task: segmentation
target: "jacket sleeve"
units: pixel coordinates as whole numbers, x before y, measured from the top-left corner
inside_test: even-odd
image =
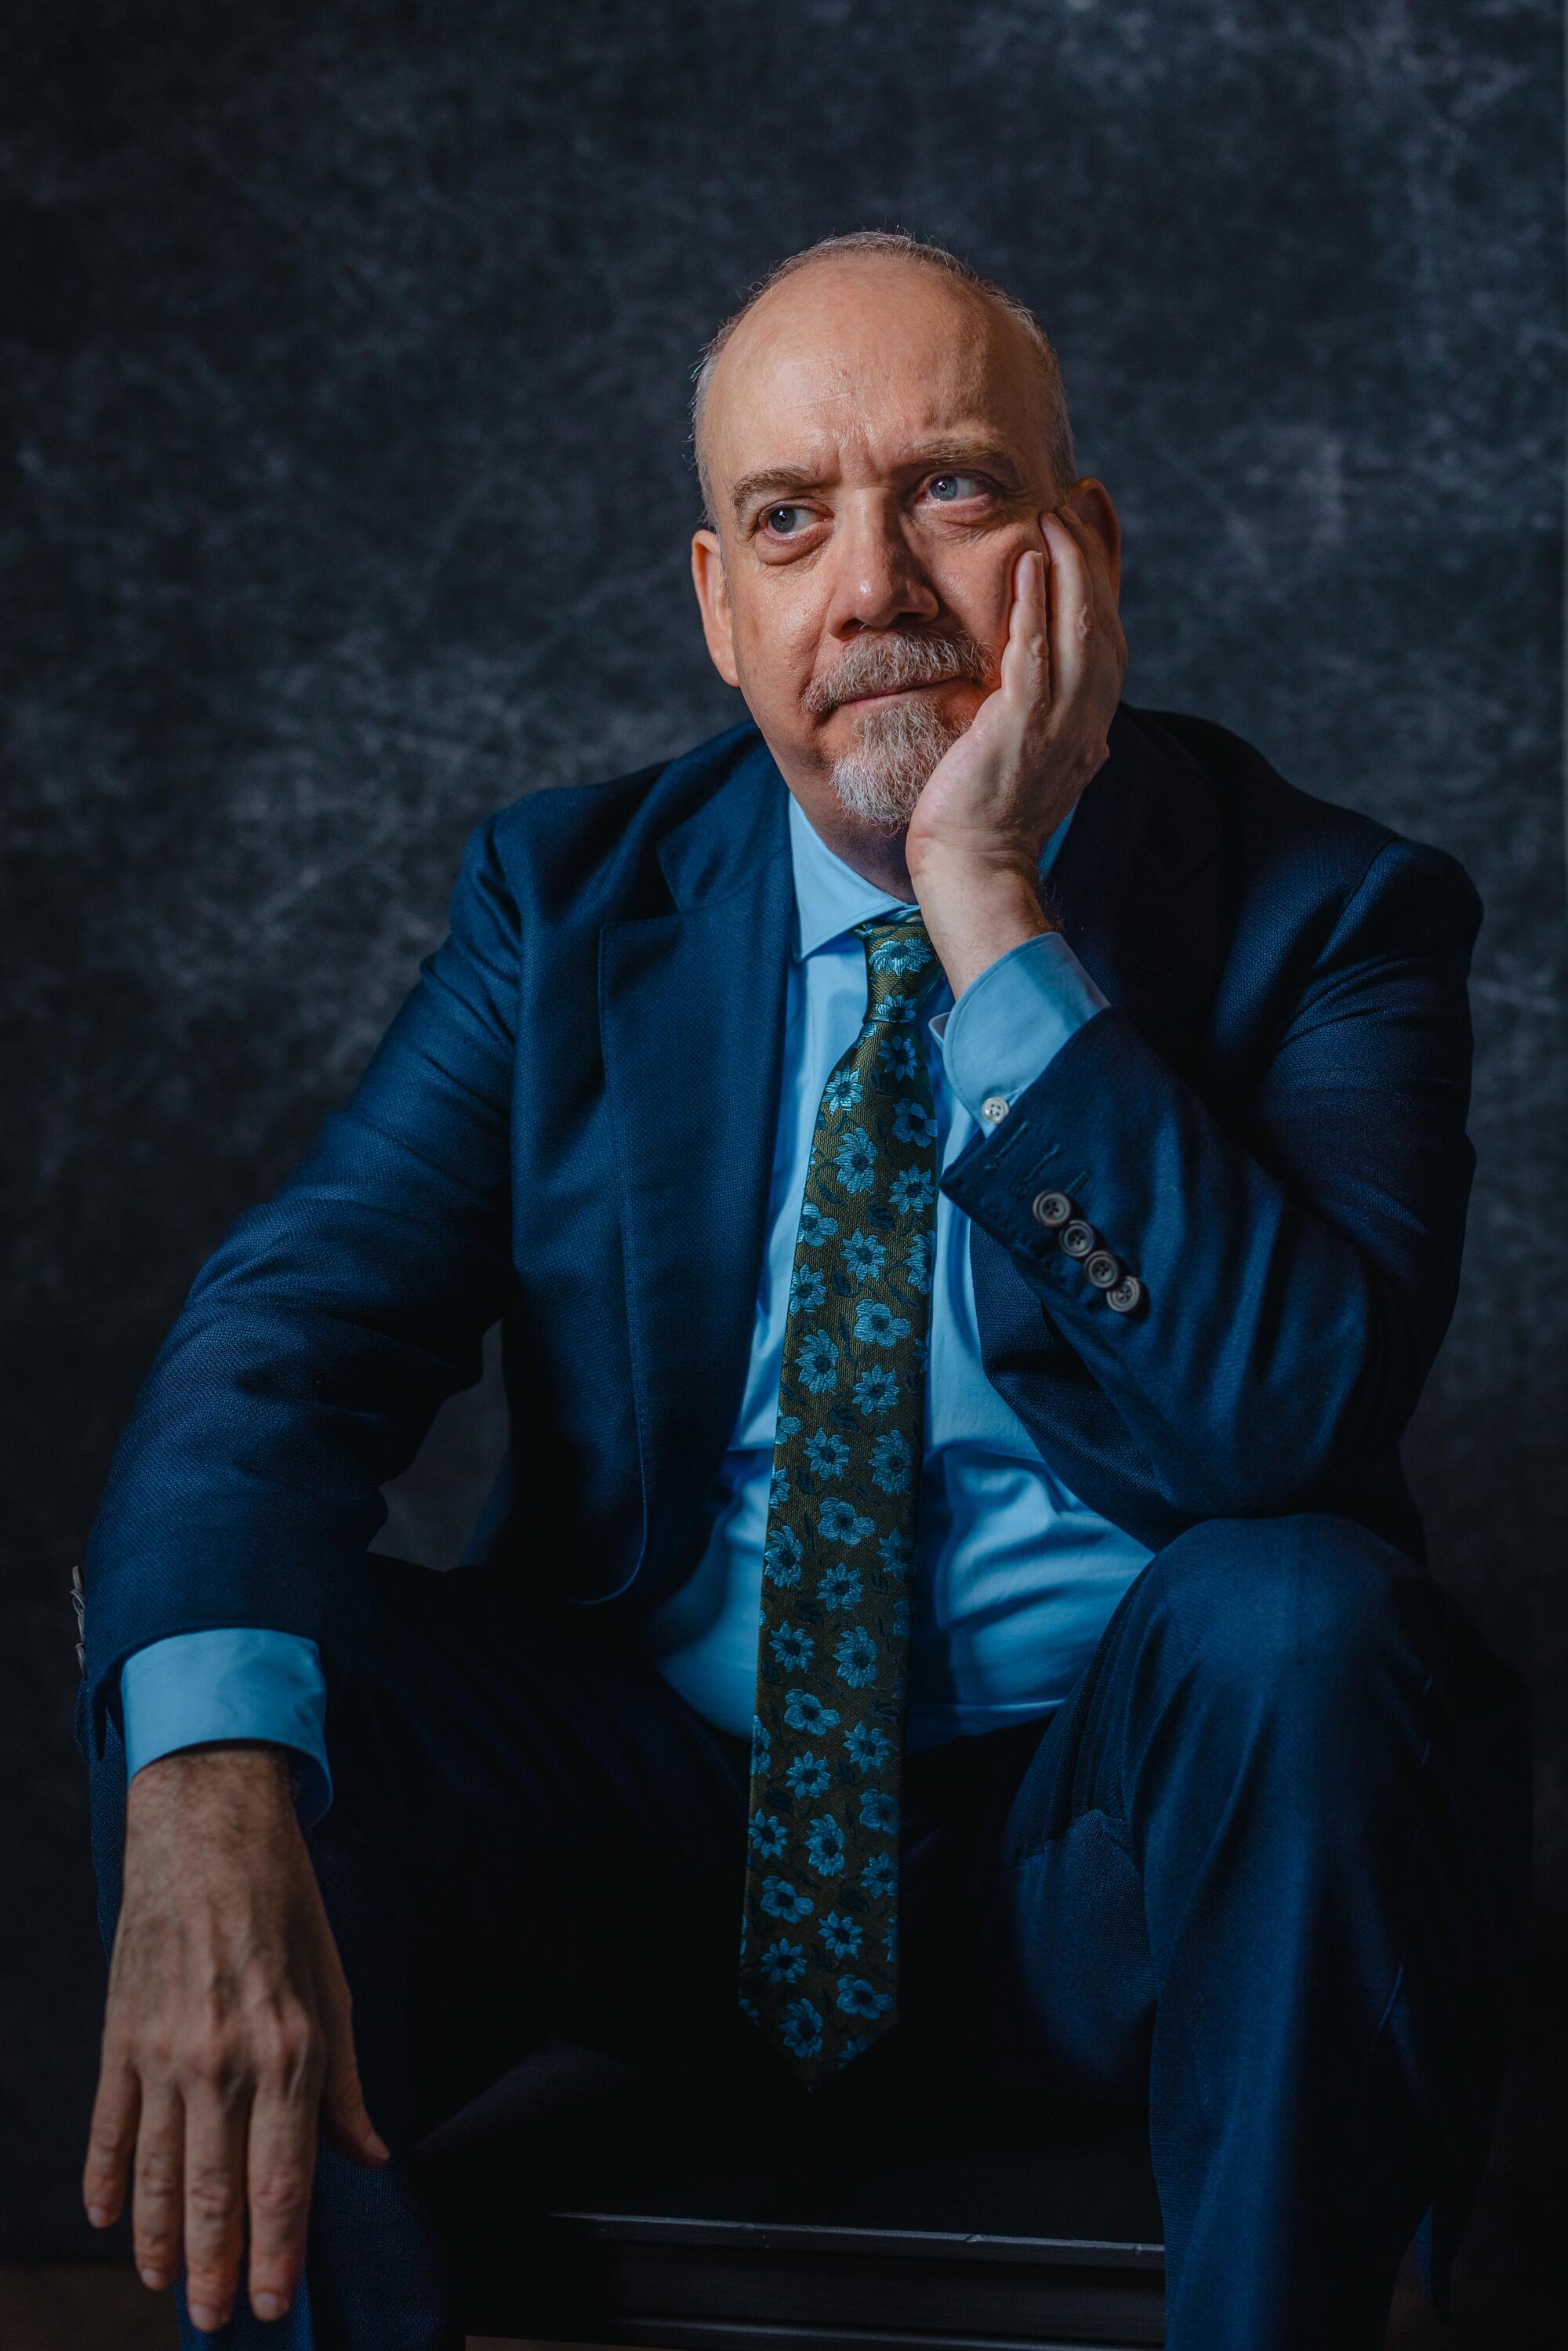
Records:
[[[498,863],[494,817],[469,837],[451,904],[449,936],[428,958],[346,1106],[325,1118],[313,1149],[272,1200],[240,1215],[203,1267],[149,1374],[118,1447],[84,1560],[86,1667],[94,1745],[101,1748],[105,1708],[119,1708],[118,1667],[131,1650],[177,1633],[252,1625],[300,1635],[329,1649],[354,1646],[366,1597],[364,1551],[386,1517],[380,1487],[409,1464],[442,1401],[480,1376],[482,1335],[501,1311],[509,1258],[508,1133],[517,965],[517,908]]]
[[[976,1137],[943,1176],[943,1189],[1001,1244],[1126,1424],[1171,1507],[1194,1516],[1271,1515],[1322,1503],[1396,1441],[1416,1404],[1454,1308],[1474,1154],[1466,1134],[1471,1044],[1466,979],[1481,905],[1461,866],[1437,850],[1396,839],[1379,850],[1294,988],[1260,1068],[1223,1112],[1206,1106],[1117,1006],[1099,1012],[1070,1036],[997,1128]]]

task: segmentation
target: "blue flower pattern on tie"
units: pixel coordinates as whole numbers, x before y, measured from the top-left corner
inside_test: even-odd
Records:
[[[897,2021],[898,1802],[937,1183],[937,1129],[930,1082],[912,1024],[940,968],[921,919],[915,914],[856,925],[867,958],[867,1008],[858,1038],[830,1075],[820,1105],[800,1217],[790,1289],[763,1561],[739,2002],[810,2089],[830,2079]]]

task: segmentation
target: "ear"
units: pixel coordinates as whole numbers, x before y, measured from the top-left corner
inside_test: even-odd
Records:
[[[732,621],[719,539],[715,532],[704,528],[694,534],[691,554],[693,580],[700,609],[707,650],[716,670],[727,684],[738,689],[739,680],[734,656]]]
[[[1119,596],[1121,564],[1121,523],[1107,487],[1096,477],[1084,477],[1072,485],[1064,502],[1098,536],[1105,550],[1113,591]]]

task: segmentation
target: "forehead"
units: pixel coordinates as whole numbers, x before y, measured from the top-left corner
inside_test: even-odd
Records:
[[[928,439],[983,433],[1016,453],[1024,465],[1043,456],[1041,369],[1037,350],[1020,325],[987,298],[929,265],[869,257],[810,265],[769,291],[736,329],[716,365],[702,413],[706,455],[717,491],[757,468],[775,465],[842,465],[873,471],[898,463],[900,452]]]

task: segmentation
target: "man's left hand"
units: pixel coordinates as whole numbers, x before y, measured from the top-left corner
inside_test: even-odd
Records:
[[[981,705],[970,726],[937,765],[922,791],[905,838],[909,875],[955,997],[1008,948],[1052,927],[1038,898],[1037,872],[1043,846],[1108,758],[1107,731],[1119,699],[1128,655],[1110,568],[1101,538],[1070,507],[1040,516],[1041,548],[1021,551],[1012,565],[1013,599],[998,686]]]

